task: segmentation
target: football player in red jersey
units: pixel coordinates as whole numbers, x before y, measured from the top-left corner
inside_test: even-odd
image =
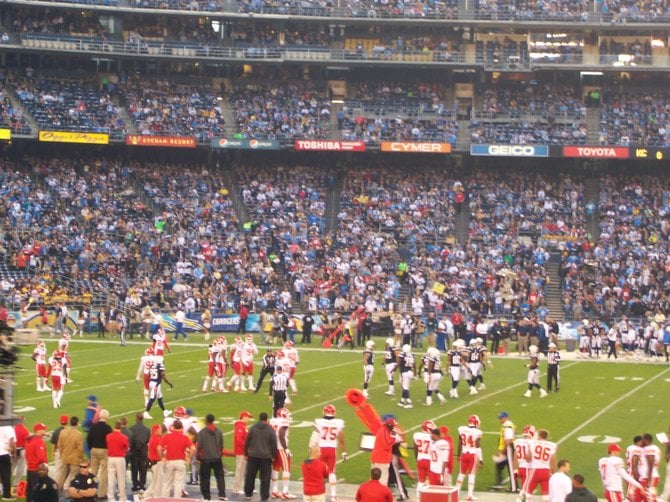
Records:
[[[63,353],[57,349],[48,360],[49,367],[48,372],[51,377],[52,387],[51,385],[52,393],[52,403],[54,408],[59,408],[61,405],[61,399],[63,395]]]
[[[468,477],[468,495],[466,500],[470,501],[474,500],[474,493],[475,481],[477,469],[483,465],[483,458],[480,443],[482,436],[482,432],[479,428],[481,423],[478,415],[471,415],[468,419],[468,424],[458,428],[459,440],[458,452],[457,455],[460,460],[460,469],[457,478],[456,485],[460,492],[463,481],[466,474]]]
[[[522,437],[515,440],[514,443],[514,474],[519,476],[520,484],[520,491],[519,496],[524,497],[527,490],[528,472],[530,465],[530,456],[536,433],[536,428],[532,425],[526,425],[523,429]]]

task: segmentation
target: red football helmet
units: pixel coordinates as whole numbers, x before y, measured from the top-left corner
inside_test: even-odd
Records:
[[[277,359],[281,359],[285,358],[285,353],[281,350],[277,352],[276,357]]]
[[[70,340],[70,335],[67,333],[63,333],[62,336],[62,338],[66,340]]]
[[[251,343],[252,343],[254,339],[253,336],[254,335],[248,334],[246,336],[246,342]]]
[[[329,404],[324,407],[323,411],[323,415],[326,417],[334,417],[336,413],[336,409],[334,405],[330,404]]]
[[[45,348],[45,342],[43,340],[39,340],[37,343],[37,347],[43,348],[44,346]]]
[[[532,425],[526,425],[523,429],[523,435],[530,438],[534,437],[536,433],[536,428]]]
[[[153,356],[154,355],[154,351],[153,347],[150,347],[145,350],[145,355],[149,356]]]
[[[286,419],[286,420],[290,420],[291,416],[291,414],[289,410],[285,408],[281,408],[279,409],[278,409],[276,414],[277,418]]]
[[[184,418],[187,414],[186,410],[184,406],[177,406],[174,410],[173,414],[175,418]]]
[[[284,345],[285,348],[289,348],[294,346],[294,342],[293,342],[290,340],[289,340],[285,342]]]
[[[436,425],[433,421],[429,420],[423,422],[422,427],[422,431],[430,433],[432,430],[436,429]]]
[[[234,342],[235,344],[239,344],[238,345],[243,343],[242,338],[240,337],[235,337]]]
[[[479,419],[478,415],[471,415],[468,419],[468,425],[473,427],[477,427],[477,429],[480,425],[480,417]]]

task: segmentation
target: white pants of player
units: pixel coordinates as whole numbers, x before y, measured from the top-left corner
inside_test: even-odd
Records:
[[[184,485],[186,470],[185,460],[168,460],[165,465],[165,481],[162,488],[162,498],[181,498],[181,492]]]
[[[386,364],[385,367],[385,374],[386,372],[387,381],[392,381],[393,379],[393,375],[396,369],[397,365],[396,363],[392,363],[390,364]]]
[[[165,477],[164,474],[164,470],[165,464],[162,462],[158,462],[151,466],[152,480],[149,488],[145,491],[144,496],[145,498],[160,497],[162,493],[162,490]]]
[[[443,379],[443,375],[440,373],[435,372],[429,374],[428,387],[427,385],[428,390],[433,391],[438,391],[439,389],[439,385],[442,379]]]
[[[374,366],[372,365],[364,365],[363,369],[364,375],[364,381],[363,379],[364,384],[369,384],[371,380],[374,373]]]
[[[539,384],[539,379],[540,373],[539,369],[535,368],[537,369],[531,369],[528,371],[528,375],[527,382],[530,384]]]
[[[470,362],[472,363],[468,363],[468,365],[469,371],[473,379],[480,375],[482,366],[482,362]]]
[[[449,368],[449,372],[451,376],[453,382],[458,382],[460,381],[461,373],[461,366],[450,366]]]
[[[108,457],[107,470],[108,483],[107,488],[107,497],[110,502],[115,500],[126,501],[126,465],[124,457]],[[117,485],[119,497],[117,498],[114,496]]]
[[[244,455],[236,455],[235,473],[233,481],[233,493],[243,493],[244,489],[244,483],[247,460]]]
[[[409,391],[411,382],[414,376],[413,371],[404,371],[406,372],[401,373],[401,377],[400,381],[401,385],[401,389],[404,390]]]
[[[150,381],[149,384],[149,399],[160,399],[163,397],[161,389],[161,385],[154,381]]]

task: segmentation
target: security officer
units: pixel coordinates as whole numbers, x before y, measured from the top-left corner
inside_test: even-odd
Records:
[[[58,502],[59,498],[59,491],[57,483],[53,479],[48,476],[49,465],[45,463],[41,463],[38,468],[38,477],[32,487],[31,498],[32,502]]]
[[[79,466],[79,472],[73,478],[67,491],[67,496],[71,499],[83,502],[95,502],[98,494],[98,481],[96,476],[90,472],[90,463],[85,459],[80,461]]]

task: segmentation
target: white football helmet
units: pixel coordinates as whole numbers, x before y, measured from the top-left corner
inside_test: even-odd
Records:
[[[372,340],[367,340],[365,344],[366,349],[370,350],[374,349],[375,346],[375,342]]]
[[[406,344],[402,346],[402,352],[406,354],[412,353],[411,352],[411,346],[412,345]]]
[[[393,338],[387,338],[385,342],[387,346],[389,346],[393,347],[395,342]]]

